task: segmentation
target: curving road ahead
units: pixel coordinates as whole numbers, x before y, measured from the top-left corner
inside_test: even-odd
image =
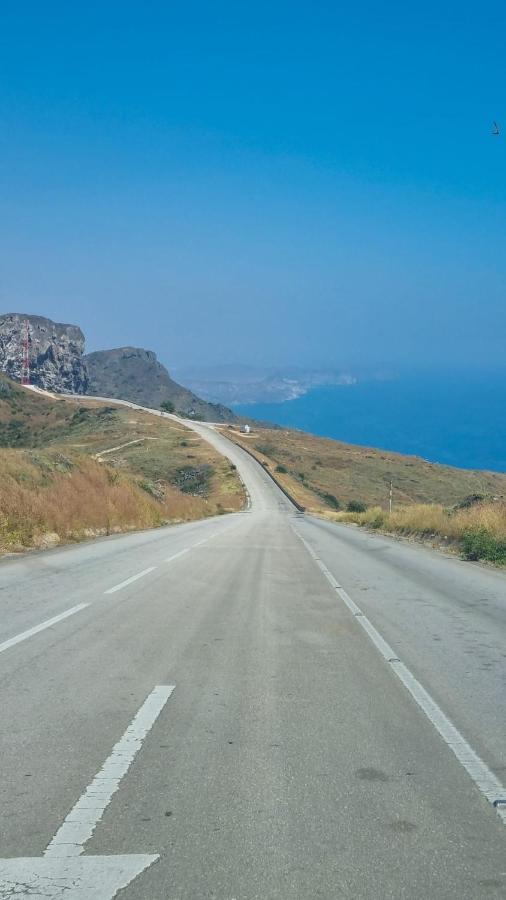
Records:
[[[503,574],[392,540],[299,515],[257,463],[209,426],[193,426],[236,464],[251,496],[251,507],[243,513],[24,556],[0,562],[0,685],[2,698],[0,900],[13,897],[148,900],[267,900],[271,898],[407,898],[497,898],[506,896],[506,805],[500,805],[506,772],[506,578]]]

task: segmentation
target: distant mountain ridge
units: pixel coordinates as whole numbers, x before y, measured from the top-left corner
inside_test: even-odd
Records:
[[[174,410],[190,418],[221,422],[237,421],[237,416],[225,406],[207,402],[173,380],[152,351],[134,347],[124,347],[84,354],[85,337],[79,326],[55,322],[45,317],[21,313],[0,314],[0,371],[15,381],[21,381],[23,372],[23,351],[25,336],[25,323],[28,322],[28,350],[31,384],[46,390],[59,393],[90,394],[126,400],[157,409],[165,402],[173,404]]]
[[[380,368],[333,369],[329,368],[307,369],[298,366],[279,368],[260,368],[242,365],[237,366],[226,365],[206,367],[182,367],[176,371],[179,378],[200,396],[209,401],[225,403],[230,405],[280,403],[298,399],[318,386],[351,386],[365,380],[383,380],[393,378],[392,373]]]
[[[190,418],[202,418],[208,421],[226,422],[236,420],[236,416],[225,406],[204,401],[191,391],[174,381],[167,370],[158,360],[156,354],[152,351],[134,347],[123,347],[88,354],[84,358],[89,378],[88,392],[93,395],[129,400],[144,406],[159,408],[163,402],[168,401],[174,405],[175,410]]]

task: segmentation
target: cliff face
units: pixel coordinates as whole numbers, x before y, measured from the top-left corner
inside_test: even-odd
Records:
[[[11,313],[0,315],[0,371],[15,381],[22,381],[24,322],[29,321],[29,341],[30,383],[43,389],[60,393],[89,394],[126,400],[157,409],[166,401],[172,402],[175,410],[191,418],[223,422],[236,420],[236,416],[227,407],[202,400],[191,391],[174,382],[154,352],[138,348],[126,347],[83,355],[85,340],[81,329],[74,325],[61,324],[40,316]]]
[[[41,388],[58,392],[86,393],[88,386],[88,378],[83,356],[85,342],[83,333],[78,326],[57,323],[40,316],[13,313],[0,315],[0,370],[16,381],[21,381],[22,368],[23,324],[28,319],[30,340],[29,344],[30,374],[31,383]]]
[[[233,421],[237,417],[224,406],[203,401],[190,391],[172,380],[167,370],[158,360],[155,353],[141,348],[124,347],[111,350],[94,352],[85,357],[89,375],[89,384],[88,393],[99,396],[122,399],[157,409],[166,401],[173,403],[175,410],[189,417],[201,418],[208,421]]]

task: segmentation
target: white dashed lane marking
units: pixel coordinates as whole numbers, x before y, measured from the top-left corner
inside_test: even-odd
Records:
[[[43,631],[88,607],[89,603],[81,603],[43,622],[24,631],[0,644],[0,653]]]
[[[110,588],[103,593],[108,594],[112,594],[118,591],[134,582],[148,574],[153,571],[158,567],[155,566],[151,566]]]

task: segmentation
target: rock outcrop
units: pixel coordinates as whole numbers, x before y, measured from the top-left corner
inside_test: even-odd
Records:
[[[0,315],[0,370],[16,381],[21,381],[23,362],[23,322],[29,321],[29,344],[30,378],[31,383],[46,390],[64,393],[85,393],[88,389],[88,379],[86,366],[83,360],[85,340],[81,329],[75,325],[61,324],[40,316],[12,313]]]
[[[85,358],[89,376],[89,384],[88,393],[100,396],[127,400],[158,410],[165,401],[173,405],[174,410],[190,418],[221,422],[234,421],[238,419],[231,410],[220,404],[210,403],[202,400],[191,391],[181,386],[171,378],[168,371],[158,360],[154,352],[140,348],[124,347],[115,349],[90,353]]]
[[[43,389],[60,393],[86,394],[127,400],[149,407],[159,409],[163,403],[172,404],[174,410],[190,418],[222,422],[234,421],[238,419],[231,410],[220,404],[206,402],[173,380],[154,352],[140,348],[126,347],[92,353],[84,356],[85,338],[80,328],[74,325],[60,324],[43,317],[18,313],[0,314],[0,371],[15,381],[22,381],[23,364],[24,322],[29,322],[29,343],[30,383]]]

